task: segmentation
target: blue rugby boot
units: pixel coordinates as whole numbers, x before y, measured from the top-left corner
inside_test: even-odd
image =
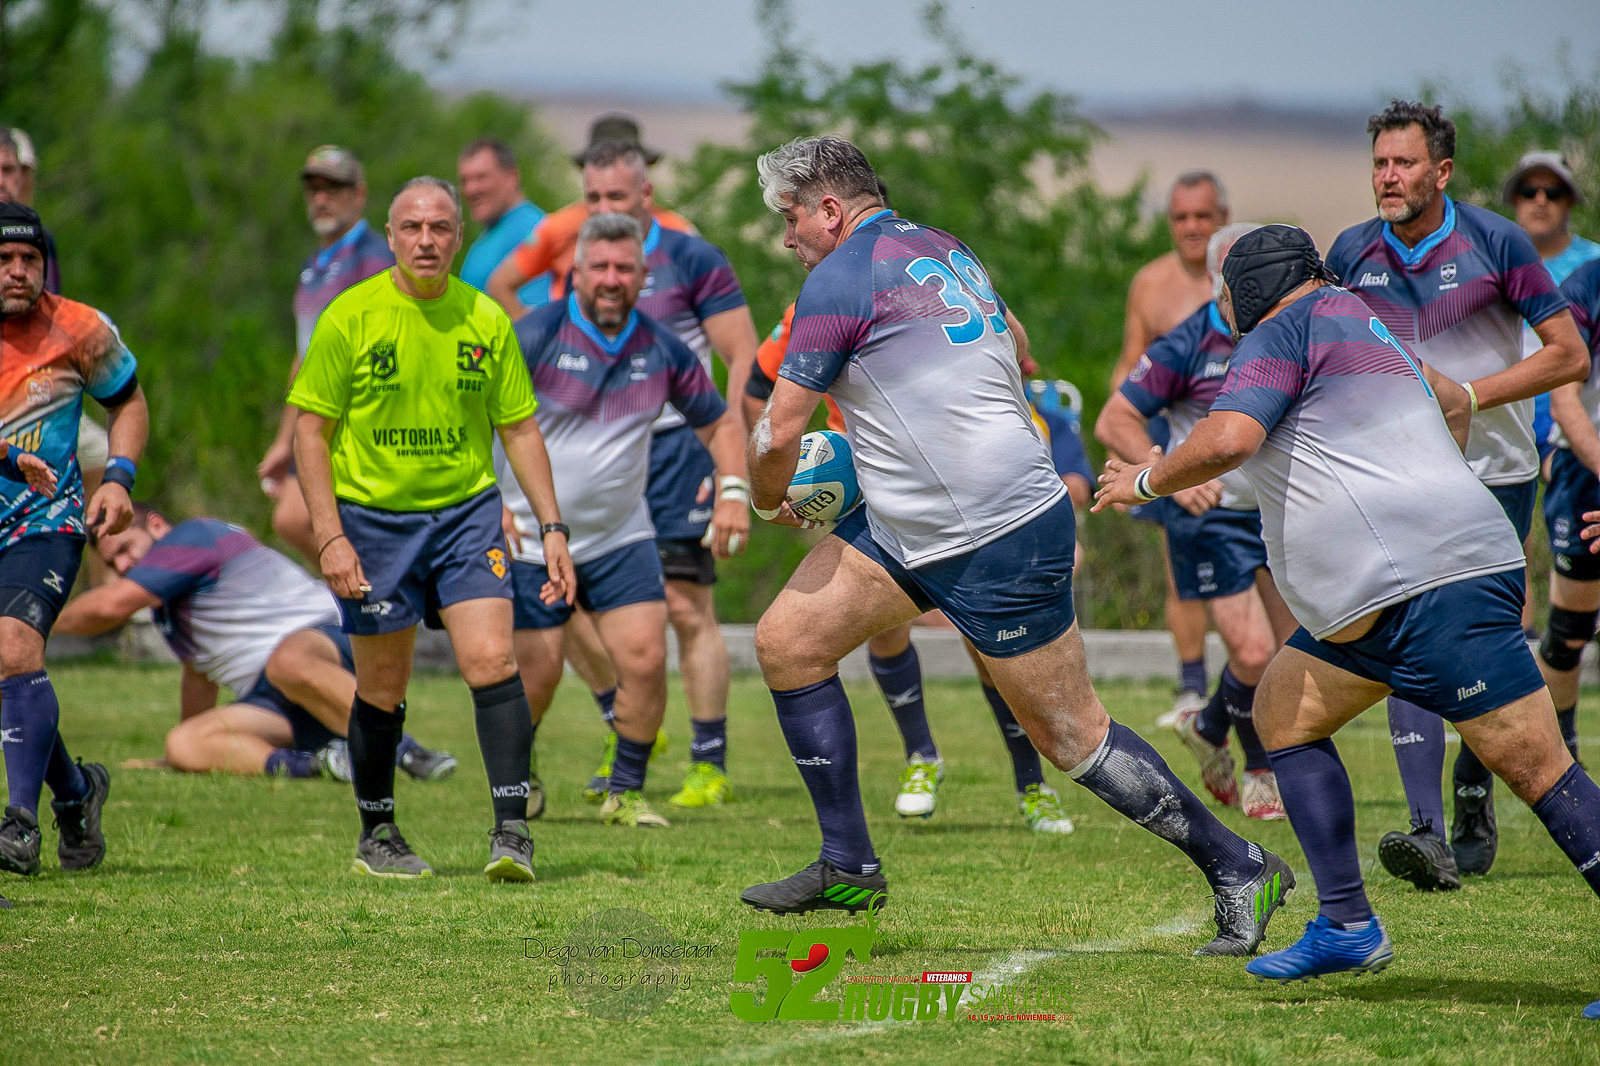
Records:
[[[1307,923],[1305,936],[1288,948],[1261,956],[1246,965],[1246,971],[1262,980],[1276,980],[1284,983],[1315,978],[1337,973],[1353,972],[1358,974],[1377,973],[1393,962],[1394,952],[1380,920],[1375,916],[1360,929],[1339,929],[1321,915]]]

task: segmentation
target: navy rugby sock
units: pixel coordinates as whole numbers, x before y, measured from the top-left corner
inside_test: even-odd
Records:
[[[609,728],[613,725],[615,713],[614,706],[617,693],[616,686],[603,691],[591,693],[600,711],[602,720]]]
[[[66,805],[81,803],[88,796],[90,789],[88,780],[70,756],[58,729],[45,774],[45,782],[54,795],[56,803]]]
[[[1230,686],[1238,687],[1230,669],[1225,666],[1217,686],[1205,706],[1195,718],[1194,725],[1197,733],[1209,743],[1215,746],[1226,745],[1230,724],[1230,718],[1227,706]]]
[[[691,720],[693,735],[690,747],[691,762],[706,762],[725,770],[726,758],[727,719],[725,717],[714,721]]]
[[[1574,760],[1578,760],[1578,740],[1576,716],[1576,705],[1563,709],[1558,709],[1557,713],[1558,723],[1563,742]]]
[[[1223,709],[1238,739],[1245,758],[1245,770],[1258,772],[1268,770],[1270,766],[1265,750],[1254,725],[1253,716],[1253,701],[1257,687],[1243,684],[1226,666],[1220,679],[1218,691],[1222,696]]]
[[[633,741],[619,734],[609,781],[609,792],[642,791],[646,778],[648,764],[654,744],[654,738],[648,741]]]
[[[1492,773],[1471,750],[1469,746],[1463,743],[1456,759],[1453,770],[1454,783],[1457,788],[1474,785],[1486,788],[1492,788],[1494,778]]]
[[[926,717],[919,657],[914,644],[908,644],[907,648],[896,656],[881,658],[868,652],[869,667],[900,732],[907,760],[918,754],[928,759],[937,759],[939,754]]]
[[[353,786],[365,834],[369,834],[380,825],[394,821],[394,797],[395,755],[403,729],[405,706],[404,701],[390,713],[362,699],[358,693],[354,699],[347,739],[350,755]]]
[[[1204,658],[1193,660],[1185,660],[1180,663],[1179,682],[1182,689],[1201,695],[1205,694],[1209,688],[1206,665]]]
[[[283,748],[275,748],[269,755],[265,764],[265,775],[270,776],[279,776],[298,779],[316,777],[320,775],[320,770],[315,753]]]
[[[1531,808],[1555,841],[1578,869],[1593,891],[1600,895],[1600,789],[1581,766],[1574,763]]]
[[[1239,887],[1259,874],[1264,863],[1259,849],[1224,826],[1202,801],[1175,776],[1159,754],[1133,731],[1113,720],[1104,740],[1092,754],[1068,774],[1119,813],[1182,850],[1215,887]]]
[[[533,737],[531,711],[519,676],[514,674],[500,682],[471,689],[474,704],[477,735],[490,787],[492,804],[496,823],[525,820],[527,816]]]
[[[847,873],[863,874],[876,871],[879,865],[868,832],[859,790],[855,728],[849,700],[837,674],[827,680],[790,691],[771,690],[780,725],[794,761],[811,795],[822,833],[821,858]]]
[[[53,748],[58,744],[59,703],[48,675],[42,670],[0,679],[0,749],[4,755],[8,788],[8,805],[25,809],[36,816]]]
[[[1367,921],[1374,916],[1364,890],[1355,831],[1355,810],[1349,777],[1331,739],[1268,752],[1286,812],[1312,872],[1319,899],[1319,913],[1341,928]]]
[[[1016,719],[1008,704],[996,688],[984,684],[983,693],[990,706],[1009,753],[1011,760],[1016,791],[1021,792],[1031,785],[1042,784],[1044,780],[1040,758],[1026,732]]]
[[[1388,700],[1388,718],[1395,757],[1410,812],[1413,830],[1430,824],[1434,832],[1444,835],[1446,826],[1441,782],[1445,755],[1445,726],[1442,718],[1413,704],[1391,696]]]

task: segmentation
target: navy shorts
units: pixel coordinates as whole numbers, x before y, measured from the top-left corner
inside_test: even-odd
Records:
[[[292,700],[269,681],[264,670],[255,686],[248,692],[239,697],[238,702],[255,706],[278,714],[289,722],[293,735],[293,750],[317,751],[339,738],[312,714]],[[349,638],[338,625],[327,624],[311,627],[330,638],[338,649],[342,665],[353,674],[354,666]]]
[[[1552,461],[1550,478],[1545,490],[1544,513],[1555,570],[1562,576],[1578,581],[1600,581],[1600,557],[1589,552],[1590,542],[1582,540],[1580,533],[1586,524],[1581,516],[1588,511],[1600,510],[1600,478],[1591,472],[1566,448],[1556,449]]]
[[[0,616],[19,619],[47,638],[73,587],[82,558],[85,539],[81,534],[48,533],[27,536],[0,549]]]
[[[1520,569],[1461,580],[1443,585],[1383,610],[1368,635],[1343,644],[1318,640],[1300,627],[1286,644],[1347,672],[1387,685],[1401,698],[1453,722],[1466,721],[1509,704],[1545,686],[1522,629],[1523,588]]]
[[[644,540],[623,546],[595,559],[574,565],[578,584],[577,605],[588,611],[598,613],[641,602],[664,601],[665,593],[662,572],[654,540]],[[547,606],[539,600],[539,592],[549,577],[545,565],[514,561],[512,565],[514,591],[514,629],[554,629],[569,621],[574,609],[562,600]]]
[[[442,628],[438,611],[455,603],[482,598],[512,598],[510,557],[501,523],[502,502],[498,491],[491,487],[465,501],[433,511],[395,512],[340,501],[338,507],[344,531],[358,555],[371,591],[358,600],[339,599],[344,632],[356,635],[378,635],[403,630],[423,621],[431,628]]]
[[[1531,530],[1539,483],[1539,479],[1535,478],[1526,482],[1513,484],[1485,486],[1500,504],[1516,530],[1519,543],[1525,543]]]
[[[715,470],[713,461],[693,429],[686,425],[654,434],[651,440],[646,497],[657,538],[664,541],[685,540],[699,541],[710,523],[716,496],[711,480]]]
[[[908,569],[872,539],[864,508],[857,508],[838,522],[831,534],[850,544],[884,569],[922,611],[938,609],[986,656],[1001,658],[1016,657],[1049,644],[1068,630],[1075,620],[1072,593],[1075,522],[1070,498],[1064,495],[1060,502],[1024,525],[973,551]]]
[[[1178,596],[1183,600],[1209,600],[1238,594],[1254,588],[1256,571],[1268,565],[1259,512],[1217,507],[1197,517],[1174,503],[1165,522],[1167,551]]]
[[[1180,510],[1166,496],[1150,502],[1131,506],[1127,514],[1136,519],[1164,526],[1174,510]],[[1152,445],[1158,446],[1167,452],[1170,441],[1170,426],[1165,416],[1157,415],[1147,421],[1146,429]]]

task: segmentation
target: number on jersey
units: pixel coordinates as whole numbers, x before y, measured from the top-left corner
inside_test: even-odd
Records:
[[[948,264],[930,256],[919,257],[906,266],[906,272],[918,285],[937,284],[939,297],[946,307],[964,314],[964,318],[960,323],[945,324],[943,328],[951,342],[958,345],[972,343],[984,335],[986,323],[998,335],[1007,330],[1004,316],[999,311],[999,301],[989,280],[980,264],[959,250],[948,252]]]

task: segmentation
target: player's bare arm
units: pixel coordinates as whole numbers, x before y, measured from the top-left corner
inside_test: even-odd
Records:
[[[196,670],[190,664],[184,663],[180,686],[180,720],[186,720],[216,707],[218,698],[218,685]]]
[[[518,296],[518,291],[528,280],[516,262],[514,256],[509,256],[492,271],[487,283],[488,294],[502,307],[513,321],[517,321],[527,313],[528,309],[522,305]]]
[[[55,631],[72,635],[90,637],[113,631],[123,625],[139,610],[160,606],[160,600],[137,583],[126,578],[118,578],[105,585],[89,590],[71,600],[63,609],[56,622]]]
[[[1421,364],[1424,378],[1432,390],[1450,431],[1457,444],[1465,452],[1472,415],[1471,400],[1466,389],[1456,382],[1425,364]]]
[[[1591,473],[1600,472],[1600,436],[1585,410],[1581,400],[1581,384],[1569,383],[1551,392],[1551,415],[1561,430],[1571,452]]]
[[[107,409],[109,452],[112,457],[123,457],[136,462],[141,457],[148,439],[149,411],[142,388],[136,386],[134,392],[122,403]],[[85,513],[85,525],[97,534],[115,534],[126,530],[132,519],[132,505],[127,488],[108,479],[103,481],[90,501]]]
[[[1027,331],[1008,306],[1004,318],[1012,338],[1018,367],[1025,378],[1041,373],[1039,365],[1031,356],[1031,344]]]
[[[756,358],[758,338],[748,305],[722,311],[703,319],[701,324],[713,349],[723,361],[728,371],[725,395],[730,399],[730,411],[737,420],[738,434],[742,437],[749,423],[745,421],[743,404],[731,402],[745,396],[745,387]]]
[[[1140,357],[1157,335],[1150,325],[1150,316],[1146,305],[1154,298],[1156,282],[1154,272],[1163,260],[1159,259],[1139,270],[1131,284],[1124,319],[1124,331],[1121,351],[1111,379],[1111,390],[1115,390],[1130,373]]]
[[[1150,462],[1129,465],[1113,458],[1107,461],[1092,510],[1097,512],[1115,504],[1132,505],[1149,501],[1136,491],[1136,481],[1143,470],[1150,469],[1146,487],[1155,495],[1173,495],[1181,490],[1204,484],[1237,467],[1257,453],[1266,438],[1266,430],[1251,416],[1233,411],[1214,411],[1200,421],[1186,440],[1170,454],[1163,456],[1154,450]]]
[[[809,528],[817,524],[798,518],[788,508],[786,493],[798,464],[800,439],[823,394],[781,377],[775,382],[773,393],[751,433],[747,453],[751,484],[752,506],[760,513],[778,511],[778,515],[770,520],[778,524]]]
[[[711,456],[715,465],[719,490],[707,536],[715,558],[722,559],[740,551],[748,541],[749,523],[748,505],[750,501],[745,453],[741,446],[745,438],[744,428],[733,414],[732,405],[713,423],[695,430],[696,434]]]
[[[531,414],[528,418],[496,428],[518,483],[542,528],[561,521],[548,454],[535,418]],[[568,551],[567,537],[564,532],[554,530],[543,533],[542,543],[549,579],[541,590],[540,599],[548,605],[562,599],[569,604],[574,602],[577,587],[574,569]]]
[[[1112,394],[1095,425],[1095,437],[1125,463],[1140,464],[1152,453],[1153,445],[1148,435],[1146,418],[1118,391]],[[1200,515],[1218,506],[1222,497],[1221,481],[1213,480],[1200,485],[1184,489],[1172,494],[1175,501],[1191,514]]]
[[[282,412],[277,433],[257,468],[257,476],[263,480],[263,488],[269,496],[277,497],[277,483],[288,474],[293,458],[293,442],[297,409],[286,404]],[[286,389],[292,387],[302,360],[297,354],[291,362]]]
[[[1536,396],[1565,384],[1583,381],[1590,371],[1589,355],[1570,311],[1563,310],[1532,327],[1544,346],[1509,369],[1472,381],[1479,411]]]
[[[345,599],[359,599],[370,588],[361,567],[360,561],[342,526],[333,489],[329,442],[337,425],[336,420],[305,410],[298,410],[294,442],[297,471],[312,523],[313,533],[318,546],[318,565],[334,594]]]

